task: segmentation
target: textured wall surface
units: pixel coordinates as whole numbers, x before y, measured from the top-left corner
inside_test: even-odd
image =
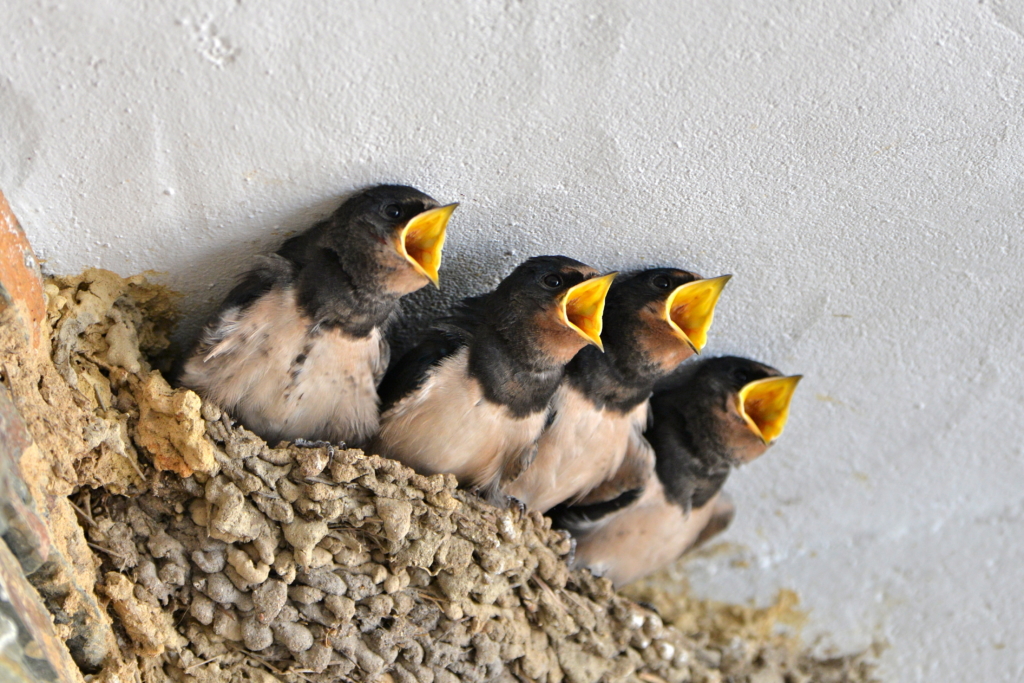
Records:
[[[695,563],[695,584],[709,596],[766,600],[781,586],[797,589],[812,612],[809,634],[846,649],[886,639],[884,675],[891,681],[1016,681],[1024,678],[1024,284],[1024,5],[1017,0],[653,3],[619,1],[414,3],[143,0],[133,3],[0,0],[0,183],[49,271],[66,272],[97,264],[127,274],[149,269],[187,296],[190,332],[255,254],[327,212],[345,191],[380,180],[414,183],[441,200],[462,202],[451,223],[442,280],[447,297],[485,289],[528,254],[559,251],[606,268],[678,263],[709,275],[734,273],[711,332],[710,353],[741,352],[804,375],[786,435],[767,456],[738,473],[729,484],[741,508],[730,538],[738,553]],[[436,297],[419,296],[411,309],[436,304]]]

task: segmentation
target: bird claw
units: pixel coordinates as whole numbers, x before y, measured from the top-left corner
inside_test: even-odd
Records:
[[[566,564],[572,569],[575,562],[575,555],[577,547],[577,541],[568,530],[562,529],[558,531],[566,537],[569,541],[569,549],[566,555]]]
[[[517,507],[519,512],[521,516],[526,514],[527,506],[524,502],[513,496],[507,495],[506,505],[509,507],[513,504]]]
[[[333,452],[333,448],[338,448],[345,449],[345,443],[334,444],[330,442],[322,440],[312,441],[301,438],[297,438],[292,442],[296,447],[312,449],[315,448],[328,448]]]
[[[656,606],[652,603],[644,600],[635,600],[636,604],[652,612],[659,617],[661,617],[660,612]]]

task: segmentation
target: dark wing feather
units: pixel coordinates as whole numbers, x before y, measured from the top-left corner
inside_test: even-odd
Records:
[[[568,505],[564,503],[554,507],[546,513],[552,520],[552,528],[563,529],[574,535],[584,532],[603,519],[623,509],[636,501],[643,492],[643,487],[626,491],[614,499],[589,505]]]
[[[378,387],[380,409],[382,413],[406,396],[415,391],[425,382],[432,368],[464,346],[468,344],[478,323],[486,313],[486,294],[461,300],[449,315],[437,322],[422,341],[392,363]]]
[[[462,339],[467,343],[480,323],[494,313],[489,310],[488,304],[490,293],[465,298],[456,304],[450,314],[443,318],[436,324],[436,328],[454,337]]]
[[[260,257],[258,265],[243,275],[238,283],[228,294],[221,306],[218,315],[224,311],[236,308],[244,308],[276,286],[290,283],[294,277],[294,265],[288,260],[278,255],[273,255]]]
[[[464,342],[436,329],[429,336],[403,355],[389,367],[378,387],[381,414],[385,411],[421,386],[427,378],[432,368],[463,346]]]

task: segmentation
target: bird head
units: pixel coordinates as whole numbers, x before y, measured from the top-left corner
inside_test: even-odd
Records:
[[[657,454],[655,468],[669,498],[685,507],[702,505],[720,490],[732,467],[747,463],[762,455],[781,433],[787,420],[790,402],[800,376],[783,377],[776,369],[749,359],[734,357],[718,357],[684,365],[657,385],[650,400],[652,423],[645,434]]]
[[[363,232],[372,256],[383,275],[383,287],[389,292],[400,296],[417,290],[429,283],[439,286],[439,270],[448,221],[458,204],[441,205],[431,197],[412,187],[395,185],[380,185],[365,190],[349,198],[336,212],[334,224]],[[346,235],[346,245],[359,235]]]
[[[707,332],[712,322],[716,304],[729,276],[703,280],[695,273],[674,268],[654,268],[630,274],[616,280],[609,294],[606,313],[607,337],[617,353],[622,348],[631,364],[637,364],[631,359],[638,353],[646,365],[656,368],[656,374],[662,375],[670,372],[683,361],[702,350],[707,340]]]
[[[498,286],[491,301],[507,310],[503,313],[495,310],[496,317],[504,319],[503,327],[516,329],[506,329],[506,336],[511,335],[535,347],[552,360],[565,364],[583,347],[589,344],[602,348],[601,336],[605,301],[615,273],[599,276],[596,270],[578,261],[562,256],[541,256],[532,258],[520,265]]]
[[[782,433],[788,419],[790,403],[802,375],[784,376],[776,369],[752,360],[734,357],[725,357],[708,360],[708,369],[714,376],[714,382],[719,390],[727,394],[724,408],[728,425],[723,436],[727,448],[736,462],[749,462],[762,454]]]

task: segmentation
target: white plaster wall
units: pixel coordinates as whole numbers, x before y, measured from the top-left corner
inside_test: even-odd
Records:
[[[892,681],[1024,680],[1024,392],[1022,388],[1024,235],[1024,5],[1019,0],[784,2],[499,1],[441,2],[113,0],[0,0],[0,182],[49,270],[62,273],[97,264],[128,274],[151,268],[185,296],[191,331],[253,254],[328,211],[341,193],[379,180],[414,183],[443,201],[463,202],[453,219],[442,277],[448,297],[481,290],[531,253],[562,252],[606,268],[678,263],[711,275],[734,273],[711,333],[710,352],[743,352],[804,376],[785,438],[766,456],[732,479],[741,514],[730,534],[751,566],[742,570],[726,557],[691,564],[699,590],[718,597],[768,599],[780,585],[797,589],[812,612],[811,633],[845,650],[885,638],[884,675]]]

